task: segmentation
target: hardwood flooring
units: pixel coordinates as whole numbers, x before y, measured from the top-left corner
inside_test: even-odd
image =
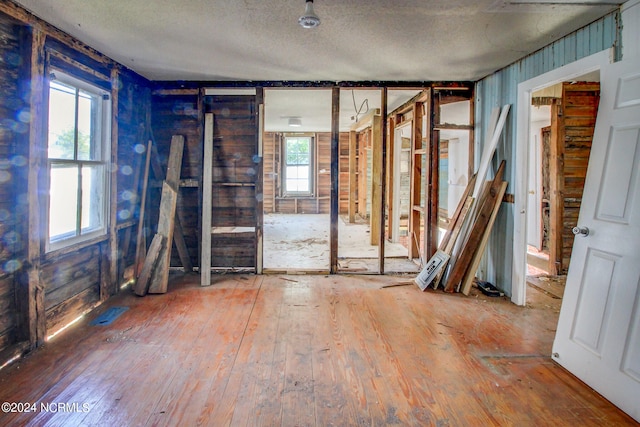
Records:
[[[198,275],[173,276],[167,294],[140,298],[126,292],[113,298],[72,328],[27,357],[0,371],[0,402],[35,403],[30,413],[0,413],[0,425],[217,426],[384,426],[388,425],[443,426],[568,426],[637,425],[633,420],[549,359],[559,303],[540,291],[528,307],[516,307],[504,298],[490,298],[474,293],[469,297],[432,291],[422,292],[405,277],[375,276],[274,276],[236,275],[214,276],[212,287],[200,288]],[[109,326],[91,326],[89,322],[112,305],[130,307]]]

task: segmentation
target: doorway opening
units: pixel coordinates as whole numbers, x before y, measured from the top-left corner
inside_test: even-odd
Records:
[[[526,256],[527,270],[526,275],[527,289],[536,291],[558,300],[562,299],[574,241],[573,227],[577,226],[597,114],[600,94],[599,73],[596,71],[532,91],[529,119],[528,187],[527,198],[527,252]]]
[[[331,89],[265,89],[265,121],[263,135],[263,199],[264,223],[263,264],[265,272],[315,272],[328,273],[330,266],[330,247],[329,242],[330,220],[331,112]]]

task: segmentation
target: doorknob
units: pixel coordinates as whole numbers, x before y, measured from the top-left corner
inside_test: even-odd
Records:
[[[579,227],[577,226],[572,229],[573,234],[577,236],[580,235],[584,237],[588,236],[590,231],[588,227]]]

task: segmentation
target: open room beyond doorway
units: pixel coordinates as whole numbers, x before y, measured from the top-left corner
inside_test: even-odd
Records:
[[[562,298],[574,237],[571,229],[577,225],[578,216],[597,111],[599,95],[599,64],[608,61],[606,51],[575,62],[521,84],[519,88],[518,140],[523,142],[517,147],[517,163],[527,165],[518,175],[516,194],[520,194],[521,215],[516,216],[514,250],[513,302],[523,306],[526,301],[527,282],[540,285],[540,277],[546,278],[542,283],[551,282],[553,286],[543,288]],[[572,98],[572,89],[580,89],[578,100]],[[576,110],[579,117],[573,116]]]

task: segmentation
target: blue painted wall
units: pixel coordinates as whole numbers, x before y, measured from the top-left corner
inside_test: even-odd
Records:
[[[493,159],[493,171],[502,159],[506,160],[505,179],[510,183],[507,192],[513,194],[517,168],[522,166],[515,164],[517,101],[517,87],[520,83],[585,57],[615,46],[618,53],[620,46],[620,37],[619,12],[614,12],[561,39],[501,70],[479,81],[476,86],[475,118],[476,124],[476,153],[482,153],[482,145],[485,141],[485,132],[493,109],[511,103],[511,109],[502,136]],[[482,278],[489,281],[505,291],[506,295],[511,296],[511,279],[513,256],[512,250],[514,219],[514,204],[503,203],[499,213],[485,253],[485,271],[481,273]],[[476,157],[476,168],[480,159]]]

